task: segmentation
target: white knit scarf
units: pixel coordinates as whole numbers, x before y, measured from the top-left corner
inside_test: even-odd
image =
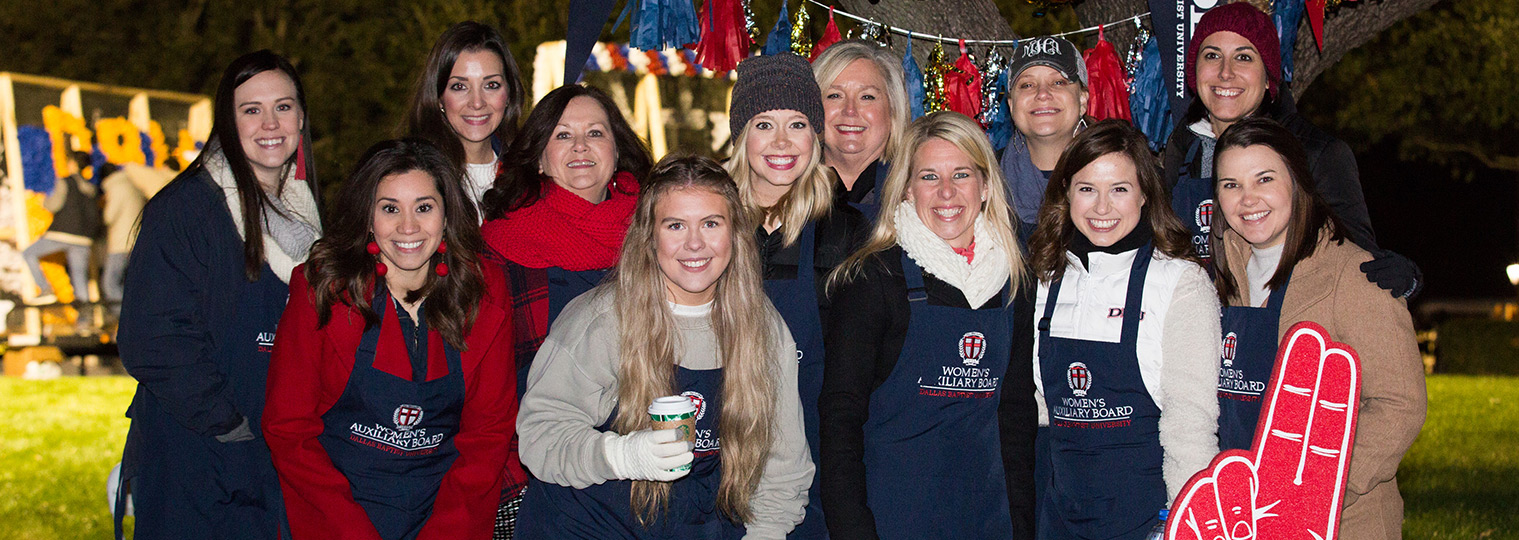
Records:
[[[277,199],[290,218],[315,229],[317,237],[321,236],[321,227],[317,206],[311,191],[303,181],[299,182],[294,178],[294,166],[286,172],[282,183],[284,188]],[[244,239],[244,219],[241,200],[232,171],[224,155],[219,151],[214,151],[204,162],[205,168],[217,185],[223,189],[226,203],[240,239]],[[309,246],[297,253],[287,253],[269,233],[267,219],[262,237],[264,257],[276,275],[285,283],[289,283],[294,267],[304,262],[309,254]]]
[[[935,277],[959,289],[973,308],[981,306],[999,293],[1010,278],[1007,252],[991,231],[984,212],[977,216],[974,227],[975,254],[971,263],[967,264],[964,256],[954,252],[951,246],[927,227],[918,216],[912,202],[904,201],[897,206],[894,216],[899,244],[911,259]]]

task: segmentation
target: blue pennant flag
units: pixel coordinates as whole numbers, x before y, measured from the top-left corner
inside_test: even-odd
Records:
[[[790,31],[787,24],[789,19],[787,2],[783,0],[779,17],[774,27],[767,38],[763,51],[763,55],[772,55],[790,51],[791,47],[790,38]]]
[[[910,37],[903,60],[903,68],[905,76],[905,83],[912,119],[914,120],[924,115],[924,101],[925,97],[924,76],[912,53],[912,42]]]

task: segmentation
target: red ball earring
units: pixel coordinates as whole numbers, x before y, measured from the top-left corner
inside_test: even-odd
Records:
[[[442,259],[446,258],[447,247],[446,240],[439,243],[437,250],[437,252],[440,256],[440,261],[435,266],[435,273],[440,277],[447,277],[449,270],[447,263]]]
[[[370,254],[376,256],[376,263],[375,274],[381,277],[385,276],[388,270],[383,261],[379,259],[380,248],[376,241],[370,241],[366,246],[366,251]]]

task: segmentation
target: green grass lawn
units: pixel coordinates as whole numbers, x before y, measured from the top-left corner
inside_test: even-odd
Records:
[[[0,424],[7,432],[0,445],[0,539],[22,540],[108,538],[112,529],[104,492],[106,473],[118,460],[129,421],[122,416],[136,385],[127,377],[89,377],[37,382],[0,378]],[[1421,437],[1401,465],[1400,485],[1406,504],[1405,538],[1475,539],[1519,538],[1519,378],[1440,375],[1429,377],[1430,409]]]

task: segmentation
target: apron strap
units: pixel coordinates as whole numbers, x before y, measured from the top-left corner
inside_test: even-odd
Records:
[[[1123,314],[1123,326],[1120,340],[1125,343],[1135,343],[1138,335],[1138,328],[1142,315],[1141,306],[1148,267],[1153,257],[1153,244],[1148,242],[1136,252],[1128,283],[1125,306]]]
[[[1286,285],[1278,288],[1279,289],[1272,290],[1268,297],[1266,308],[1274,311],[1280,313],[1284,301]],[[1291,277],[1291,273],[1289,273],[1287,281],[1290,283]]]
[[[811,275],[815,267],[815,248],[816,244],[815,237],[817,233],[816,221],[808,223],[804,228],[799,237],[799,249],[797,278],[799,278],[805,275]],[[804,269],[810,271],[806,274],[802,273]]]
[[[1194,168],[1194,163],[1197,158],[1202,145],[1201,139],[1194,139],[1188,148],[1185,159],[1182,162],[1179,171],[1181,176],[1191,176]]]
[[[356,354],[356,359],[367,359],[368,366],[372,367],[377,354],[377,348],[381,330],[384,326],[390,300],[387,286],[383,283],[383,279],[377,278],[371,307],[379,316],[380,322],[364,330]],[[356,361],[355,368],[360,367]]]
[[[921,268],[909,257],[904,249],[901,256],[901,262],[907,287],[907,294],[909,302],[924,301],[927,299],[927,295]]]

